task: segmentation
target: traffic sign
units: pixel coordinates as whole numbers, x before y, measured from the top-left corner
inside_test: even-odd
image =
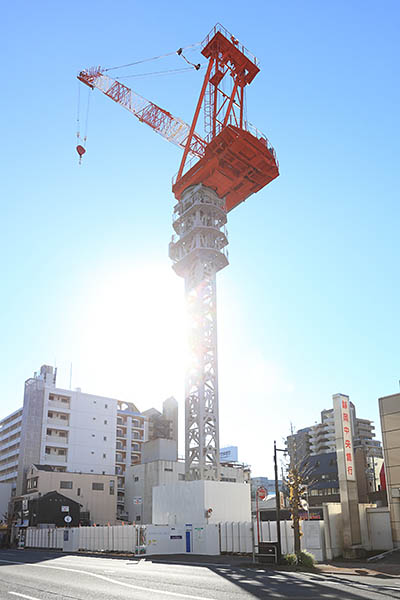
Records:
[[[265,500],[267,498],[268,494],[267,490],[263,487],[259,487],[257,490],[258,499],[261,501]]]
[[[70,523],[72,521],[72,517],[70,515],[66,515],[64,518],[64,520],[66,523]]]

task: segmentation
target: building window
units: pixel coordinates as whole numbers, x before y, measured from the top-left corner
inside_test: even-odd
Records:
[[[99,483],[93,482],[92,485],[92,490],[103,491],[104,491],[104,483]]]
[[[103,441],[107,441],[107,436],[103,436]]]
[[[95,437],[95,434],[92,434],[92,437]]]
[[[107,425],[107,420],[104,420],[104,424]]]
[[[109,408],[108,407],[108,404],[105,404],[105,409]]]
[[[58,434],[59,436],[60,437],[67,437],[67,432],[61,431],[60,430]]]
[[[139,477],[137,476],[135,476],[134,479],[135,482],[139,481]]]
[[[110,480],[109,483],[109,493],[110,495],[114,495],[115,493],[115,482],[114,480]]]
[[[48,417],[51,418],[53,418],[53,413],[49,411],[48,413]]]
[[[65,449],[58,449],[58,455],[66,455],[66,453]]]
[[[72,489],[73,487],[73,482],[71,481],[60,481],[60,489]]]
[[[67,420],[68,416],[67,418],[67,415],[60,415],[61,420]]]
[[[106,455],[104,452],[103,454],[103,459],[107,458],[106,457]]]
[[[91,451],[91,454],[94,455],[94,451]]]
[[[96,420],[96,417],[93,417],[93,420]]]
[[[48,447],[45,448],[45,453],[48,454],[50,454],[50,448]]]
[[[178,480],[183,481],[181,480],[185,480],[185,474],[179,473],[178,476]]]
[[[77,489],[77,496],[80,496],[81,490],[81,489],[79,486]]]

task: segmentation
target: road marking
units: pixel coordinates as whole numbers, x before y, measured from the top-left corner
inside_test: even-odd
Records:
[[[23,598],[30,600],[41,600],[39,599],[34,597],[19,593],[15,592],[8,592],[9,594]]]
[[[78,573],[86,575],[106,581],[115,584],[132,589],[175,597],[182,598],[187,598],[193,600],[215,600],[215,599],[202,596],[197,596],[175,592],[167,591],[139,586],[123,582],[101,575],[78,569],[74,569],[63,567],[36,564],[13,560],[0,560],[1,563],[16,564],[21,564],[32,567],[52,569]],[[40,600],[35,598],[32,600]]]

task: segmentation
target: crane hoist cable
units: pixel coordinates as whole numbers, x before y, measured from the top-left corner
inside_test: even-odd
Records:
[[[159,75],[163,75],[179,73],[191,71],[193,70],[193,67],[185,67],[178,69],[174,69],[145,73],[135,74],[117,75],[115,79],[138,78]],[[195,70],[199,70],[204,68],[204,65],[198,64],[200,65],[195,65]]]
[[[200,45],[200,42],[197,43],[186,46],[187,47],[180,48],[176,51],[167,53],[153,57],[142,59],[141,60],[126,64],[112,67],[103,70],[103,72],[107,72],[113,70],[126,67],[132,66],[146,62],[148,62],[171,56],[175,54],[181,55],[183,50],[191,49],[196,47]]]
[[[80,85],[78,88],[78,96],[77,119],[77,139],[78,143],[76,147],[79,157],[79,164],[81,164],[82,157],[86,151],[86,147],[85,149],[87,139],[88,127],[89,113],[91,93],[92,91],[90,88],[88,91],[88,96],[86,110],[86,115],[84,129],[84,134],[81,138],[80,129]]]

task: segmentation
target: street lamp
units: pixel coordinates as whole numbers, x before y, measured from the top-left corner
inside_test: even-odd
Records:
[[[275,483],[276,507],[276,517],[277,531],[278,553],[278,560],[280,560],[281,554],[281,542],[280,519],[280,497],[279,492],[278,473],[277,456],[277,452],[282,452],[286,454],[288,450],[284,449],[280,449],[276,447],[276,441],[274,441],[274,461]]]

